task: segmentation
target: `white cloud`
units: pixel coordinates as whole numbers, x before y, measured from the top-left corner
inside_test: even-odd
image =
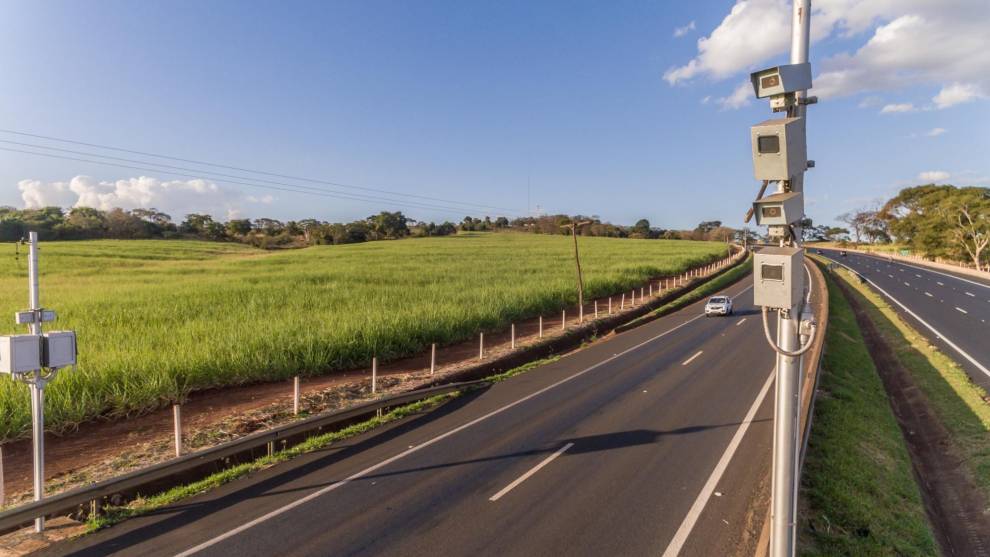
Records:
[[[990,18],[990,3],[983,0],[815,0],[812,14],[812,42],[833,38],[852,38],[865,32],[870,33],[867,41],[855,51],[842,53],[815,64],[820,72],[814,79],[814,94],[825,99],[872,91],[888,91],[916,85],[936,85],[944,88],[943,104],[980,98],[979,91],[990,91],[990,35],[986,31],[986,23]],[[698,40],[698,55],[681,66],[670,68],[663,77],[672,85],[700,77],[721,79],[753,70],[788,52],[790,44],[790,0],[738,0],[730,12],[711,34]],[[977,95],[965,95],[974,91],[963,87],[974,87]],[[966,84],[954,89],[952,84]]]
[[[693,20],[686,25],[682,27],[675,28],[673,35],[676,39],[684,36],[690,32],[696,29],[696,22]]]
[[[947,130],[943,128],[937,127],[932,129],[925,134],[929,137],[936,137],[941,135],[947,132]]]
[[[271,204],[275,199],[272,195],[265,195],[260,197],[252,195],[248,195],[245,199],[251,203],[267,204]]]
[[[739,84],[730,95],[716,99],[715,102],[720,105],[722,110],[733,110],[741,108],[750,104],[753,96],[753,91],[751,83],[748,80]]]
[[[942,109],[971,101],[984,96],[978,86],[973,84],[953,83],[953,84],[943,87],[939,93],[932,99],[938,109]]]
[[[930,171],[922,172],[918,175],[918,180],[926,182],[934,183],[939,182],[943,182],[950,177],[950,173],[943,171],[938,170],[934,171]]]
[[[712,95],[707,95],[700,100],[701,104],[705,105],[709,104],[712,99]]]
[[[864,109],[867,108],[871,108],[879,105],[883,102],[880,97],[871,95],[863,98],[858,105],[858,108]]]
[[[202,179],[165,181],[145,176],[113,181],[99,181],[89,176],[76,176],[68,182],[44,182],[37,180],[21,180],[18,184],[25,207],[34,208],[54,205],[64,207],[89,207],[106,210],[118,207],[127,210],[138,208],[156,208],[179,219],[189,213],[207,213],[220,218],[239,211],[239,207],[246,199],[239,192],[222,189],[214,183]]]
[[[898,104],[888,104],[883,106],[880,112],[881,114],[915,112],[918,109],[911,103],[900,103]]]

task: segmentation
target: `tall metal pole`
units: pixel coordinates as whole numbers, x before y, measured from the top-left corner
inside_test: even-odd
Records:
[[[800,391],[802,358],[786,356],[777,352],[777,363],[773,458],[771,517],[771,541],[770,556],[775,557],[793,557],[796,549],[796,517],[797,511]],[[790,62],[794,64],[808,62],[811,0],[793,0],[791,57]],[[798,326],[802,306],[800,302],[785,312],[780,310],[778,320],[777,345],[785,351],[794,352],[800,347]],[[804,117],[806,112],[802,103],[807,91],[797,91],[796,102],[788,111],[788,117]],[[790,190],[797,192],[803,191],[803,171],[790,179]],[[793,246],[797,245],[801,235],[800,226],[794,226],[794,236],[785,240]],[[798,260],[803,266],[803,256]]]
[[[44,381],[41,370],[35,370],[33,379],[30,384],[32,421],[33,453],[33,479],[34,501],[41,501],[44,496],[44,417],[43,413],[44,403]],[[35,318],[30,325],[30,333],[40,335],[42,331],[39,296],[38,259],[37,232],[29,232],[29,254],[28,263],[29,285],[29,299],[30,309],[35,312]],[[41,533],[44,529],[44,516],[35,519],[35,531]]]

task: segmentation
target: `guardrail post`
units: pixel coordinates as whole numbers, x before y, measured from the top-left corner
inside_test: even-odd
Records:
[[[173,404],[173,416],[174,436],[175,456],[178,457],[182,455],[183,446],[183,442],[181,418],[181,404]]]
[[[293,379],[293,414],[298,416],[300,411],[300,377],[296,375]]]
[[[436,343],[432,343],[431,346],[430,372],[430,375],[434,375],[435,371],[436,361]]]

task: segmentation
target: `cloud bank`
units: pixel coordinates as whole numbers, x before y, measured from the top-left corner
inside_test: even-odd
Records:
[[[107,211],[117,207],[127,210],[138,208],[156,208],[178,219],[190,213],[207,213],[217,218],[237,218],[248,204],[269,204],[275,199],[268,195],[259,197],[245,196],[239,192],[222,188],[212,182],[203,179],[165,181],[155,178],[143,176],[112,181],[100,181],[88,176],[77,176],[66,182],[45,182],[33,179],[27,179],[17,182],[25,208],[38,208],[48,206],[73,207],[89,207]]]

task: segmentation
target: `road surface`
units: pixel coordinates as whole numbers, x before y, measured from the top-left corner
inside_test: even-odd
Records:
[[[162,510],[51,549],[53,555],[188,555],[245,557],[259,555],[730,555],[751,552],[766,512],[772,434],[773,354],[764,341],[759,312],[752,306],[751,280],[745,279],[726,291],[735,296],[736,316],[704,318],[700,303],[449,403],[440,408],[268,469]]]
[[[990,282],[964,275],[959,275],[882,257],[849,252],[843,257],[838,250],[821,249],[822,255],[847,266],[875,285],[916,328],[960,364],[974,381],[985,389],[990,390]]]

